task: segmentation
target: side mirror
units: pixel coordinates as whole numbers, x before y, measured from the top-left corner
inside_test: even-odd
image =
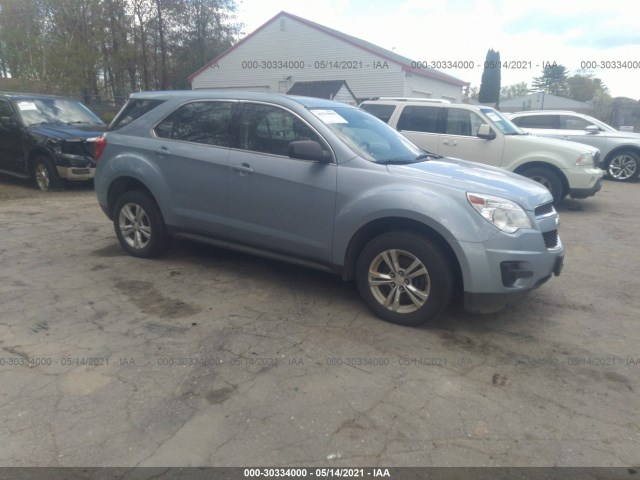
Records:
[[[331,163],[332,157],[330,153],[322,148],[321,144],[315,141],[309,140],[300,140],[298,141],[291,141],[288,146],[288,156],[292,158],[316,161],[323,163]]]
[[[586,133],[595,134],[600,132],[600,128],[595,125],[590,125],[585,128]]]
[[[481,124],[478,130],[477,137],[483,139],[488,140],[492,140],[496,138],[496,134],[495,133],[488,124]]]

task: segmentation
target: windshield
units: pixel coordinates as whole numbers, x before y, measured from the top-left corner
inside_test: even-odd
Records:
[[[54,98],[35,98],[31,99],[16,100],[15,104],[23,123],[27,126],[42,124],[96,124],[103,125],[102,121],[78,101]]]
[[[378,163],[397,162],[408,162],[423,161],[425,152],[401,135],[395,130],[374,116],[361,110],[347,107],[335,107],[310,110],[325,123],[331,130],[355,152],[360,156],[370,161]]]
[[[494,126],[504,134],[507,135],[525,135],[527,134],[523,131],[510,120],[505,117],[498,111],[492,108],[481,108],[481,110]]]

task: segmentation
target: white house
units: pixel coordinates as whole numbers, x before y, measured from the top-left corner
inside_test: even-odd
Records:
[[[543,92],[539,92],[500,101],[500,110],[506,112],[513,112],[533,110],[567,110],[579,112],[585,112],[589,110],[589,104],[564,97],[548,94]]]
[[[281,12],[189,77],[193,89],[239,89],[279,93],[287,93],[296,82],[333,81],[345,81],[357,99],[385,96],[442,98],[457,101],[461,101],[462,89],[469,83],[433,69],[419,68],[420,64],[400,55],[370,43],[286,12]]]
[[[357,99],[349,87],[346,81],[342,80],[327,80],[323,81],[296,82],[286,94],[323,98],[352,105],[357,105]]]

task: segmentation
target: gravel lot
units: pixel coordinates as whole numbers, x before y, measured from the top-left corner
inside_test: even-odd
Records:
[[[559,207],[566,258],[563,274],[497,315],[473,316],[454,306],[434,324],[416,330],[379,321],[361,304],[354,285],[332,275],[180,241],[168,255],[153,261],[126,256],[89,186],[76,186],[64,192],[42,194],[23,181],[0,177],[0,466],[423,466],[633,466],[640,457],[640,403],[637,396],[640,376],[640,246],[640,183],[620,184],[607,181],[595,199],[565,200]]]

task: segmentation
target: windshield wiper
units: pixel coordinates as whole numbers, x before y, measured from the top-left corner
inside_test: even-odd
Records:
[[[423,160],[433,160],[442,158],[442,155],[440,155],[428,152],[418,155],[415,159],[416,161]]]

